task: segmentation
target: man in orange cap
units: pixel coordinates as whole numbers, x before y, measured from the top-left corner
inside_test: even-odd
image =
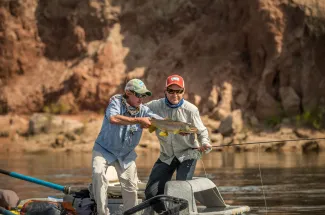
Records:
[[[192,179],[194,172],[197,160],[201,156],[199,151],[208,153],[212,149],[207,129],[203,124],[201,120],[198,108],[183,98],[185,90],[185,84],[183,78],[178,75],[172,75],[167,78],[164,93],[165,91],[165,98],[151,101],[145,104],[155,113],[160,116],[174,120],[190,123],[198,128],[197,139],[195,138],[195,134],[185,134],[179,135],[170,133],[166,138],[158,135],[159,131],[156,133],[160,143],[160,156],[151,171],[145,192],[146,199],[150,199],[154,196],[159,195],[164,193],[164,188],[167,181],[171,180],[173,174],[176,170],[176,180],[187,180]],[[199,150],[193,150],[193,148],[198,148]]]

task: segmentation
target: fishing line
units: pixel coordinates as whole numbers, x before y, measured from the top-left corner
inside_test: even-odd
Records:
[[[266,214],[267,215],[268,211],[266,197],[265,193],[263,180],[262,175],[261,167],[260,162],[260,149],[261,145],[259,142],[258,147],[259,145],[258,150],[258,163],[259,173],[261,184],[262,191],[263,195],[264,201],[265,206]],[[205,177],[208,179],[207,173],[205,167],[202,157],[200,158],[204,172]],[[214,189],[212,189],[212,190],[216,196],[219,200],[220,202],[224,202],[224,200],[220,198],[218,194],[216,193]]]
[[[260,147],[261,147],[259,143],[258,146],[258,161],[259,171],[260,179],[262,187],[262,191],[264,199],[265,207],[266,211],[266,215],[267,215],[267,205],[266,198],[265,194],[263,181],[262,177],[262,173],[260,163]]]
[[[208,180],[208,178],[204,164],[203,160],[201,159],[203,158],[200,159],[204,170],[205,176],[207,178]],[[212,189],[212,190],[216,196],[219,200],[220,202],[224,202],[224,200],[220,198],[218,194],[216,193],[214,189]]]
[[[258,144],[258,163],[259,173],[261,184],[262,191],[263,195],[266,213],[266,215],[267,215],[268,211],[266,197],[265,193],[263,180],[262,175],[260,160],[260,152],[261,144],[274,143],[284,142],[301,141],[306,141],[321,140],[325,140],[325,137],[320,137],[322,138],[307,138],[291,139],[281,140],[267,141],[249,142],[242,143],[229,145],[211,146],[214,148],[218,148],[230,146],[238,146],[245,145]],[[204,171],[205,177],[208,178],[204,164],[204,163],[201,157],[201,161]],[[221,200],[214,190],[213,190],[216,195],[219,199],[221,202]],[[197,148],[191,148],[194,149],[199,149]]]

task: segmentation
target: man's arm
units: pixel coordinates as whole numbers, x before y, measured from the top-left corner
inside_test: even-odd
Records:
[[[122,105],[120,100],[121,99],[116,96],[113,96],[110,100],[107,108],[105,113],[105,117],[108,119],[111,124],[124,125],[138,124],[142,125],[140,126],[145,128],[150,126],[151,124],[148,117],[141,117],[137,118],[124,116],[120,114],[121,106]]]
[[[148,117],[139,117],[137,118],[124,116],[122,115],[115,115],[110,117],[110,123],[115,124],[122,125],[126,125],[139,124],[143,127],[147,127],[151,125],[150,118]]]
[[[203,151],[207,153],[211,151],[212,147],[210,144],[210,140],[208,132],[208,130],[204,125],[202,121],[198,109],[193,115],[192,121],[194,126],[198,128],[198,131],[197,136],[198,140],[201,145],[199,148],[200,151]]]

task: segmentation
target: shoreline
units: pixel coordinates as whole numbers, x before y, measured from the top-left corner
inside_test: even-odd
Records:
[[[41,153],[54,152],[63,153],[76,152],[91,153],[96,138],[101,127],[103,115],[91,112],[84,112],[84,113],[73,115],[48,115],[41,113],[30,115],[4,115],[0,116],[0,153]],[[271,152],[277,152],[296,151],[300,152],[317,151],[325,151],[325,140],[299,140],[301,138],[325,138],[325,132],[312,130],[307,128],[298,128],[288,125],[281,125],[279,128],[271,130],[264,130],[260,128],[250,128],[244,127],[242,132],[223,135],[218,132],[218,126],[220,129],[220,122],[211,119],[207,116],[202,116],[202,120],[208,129],[212,145],[217,147],[212,150],[221,151],[230,151],[241,152],[257,150],[260,144],[262,151]],[[136,148],[137,152],[152,150],[159,150],[159,143],[155,134],[149,132],[145,129],[141,138],[140,144]],[[236,144],[253,143],[257,144],[252,144],[236,146]],[[258,144],[257,142],[265,142],[272,141],[271,143]],[[298,141],[286,141],[284,140],[296,140]]]

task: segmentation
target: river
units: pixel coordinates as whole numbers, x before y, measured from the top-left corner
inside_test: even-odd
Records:
[[[292,152],[280,153],[269,153],[247,152],[236,153],[230,152],[212,152],[207,155],[204,155],[198,163],[195,176],[207,177],[213,181],[218,187],[226,203],[232,205],[247,205],[251,207],[251,212],[248,214],[267,214],[271,215],[280,214],[286,214],[291,215],[302,214],[307,215],[314,214],[325,214],[325,152],[319,153],[311,153],[305,154]],[[91,180],[91,153],[69,153],[21,154],[16,154],[0,154],[0,168],[10,171],[13,171],[62,185],[67,185],[78,186],[87,185]],[[61,192],[17,179],[4,175],[0,175],[0,188],[14,190],[21,199],[37,197],[45,197],[58,194]],[[155,151],[139,154],[137,161],[139,178],[143,181],[147,180],[152,166],[158,156],[158,152]]]

